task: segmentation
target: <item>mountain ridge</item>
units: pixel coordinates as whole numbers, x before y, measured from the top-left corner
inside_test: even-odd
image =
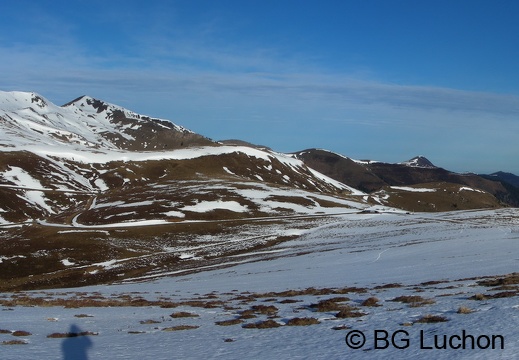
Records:
[[[191,145],[213,145],[215,142],[169,121],[141,115],[122,107],[86,96],[80,97],[62,106],[55,105],[37,93],[9,92],[0,92],[0,116],[3,120],[0,127],[4,136],[0,136],[0,143],[4,147],[13,147],[41,145],[73,147],[80,150],[115,149],[137,151],[157,150],[171,148],[178,148]]]
[[[499,202],[504,206],[516,206],[519,202],[517,195],[500,182],[484,177],[473,174],[458,174],[434,165],[422,155],[405,162],[393,164],[369,160],[354,160],[342,155],[322,149],[308,149],[294,154],[301,159],[311,167],[337,180],[371,194],[378,194],[384,204],[391,205],[413,211],[444,211],[461,209],[470,206],[483,208],[488,206],[493,207]],[[418,188],[429,188],[439,194],[438,189],[451,195],[436,199],[432,196],[423,192],[402,192],[400,188],[396,193],[392,187],[401,187],[403,186],[412,186]],[[496,202],[487,196],[478,200],[476,196],[469,200],[466,194],[461,197],[460,192],[465,187],[480,190],[496,198]]]

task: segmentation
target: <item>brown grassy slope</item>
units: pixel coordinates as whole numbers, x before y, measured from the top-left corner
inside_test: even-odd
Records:
[[[400,194],[395,194],[387,201],[387,205],[415,211],[441,211],[461,209],[492,208],[504,205],[499,202],[507,199],[508,190],[499,182],[489,180],[474,174],[457,174],[438,167],[434,168],[412,167],[400,164],[393,164],[373,162],[364,164],[360,164],[334,153],[323,150],[311,149],[298,153],[298,158],[302,159],[307,165],[316,169],[324,174],[355,188],[370,192],[384,190],[389,191],[387,186],[411,186],[424,187],[429,186],[424,184],[435,184],[447,192]],[[484,190],[488,194],[476,193],[464,196],[459,195],[448,184],[465,185],[469,187]]]
[[[386,187],[375,193],[382,197],[389,196],[385,201],[393,206],[410,211],[417,212],[426,211],[424,212],[439,211],[466,210],[486,208],[498,208],[503,206],[493,195],[476,191],[460,190],[461,185],[449,183],[442,182],[438,183],[430,183],[413,185],[409,187],[420,188],[435,189],[435,192],[414,192]]]

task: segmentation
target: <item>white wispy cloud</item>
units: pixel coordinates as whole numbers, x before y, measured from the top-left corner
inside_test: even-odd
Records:
[[[89,54],[79,46],[63,46],[42,45],[28,47],[18,46],[0,47],[0,56],[7,61],[0,63],[0,70],[3,75],[0,83],[2,88],[28,89],[34,87],[56,95],[62,89],[67,92],[73,89],[95,91],[99,88],[106,90],[107,83],[114,93],[133,91],[150,92],[187,93],[206,97],[211,94],[255,98],[258,102],[281,103],[288,101],[318,103],[329,106],[356,106],[361,107],[372,106],[430,111],[451,111],[516,116],[519,112],[519,97],[513,95],[468,91],[437,87],[388,84],[371,80],[356,79],[344,74],[318,73],[314,67],[307,73],[289,71],[292,60],[286,61],[272,58],[269,53],[263,52],[246,56],[210,49],[181,50],[158,55],[148,52],[144,58],[103,57],[98,54]],[[154,60],[150,64],[143,66],[147,57]],[[297,70],[301,71],[302,65]]]

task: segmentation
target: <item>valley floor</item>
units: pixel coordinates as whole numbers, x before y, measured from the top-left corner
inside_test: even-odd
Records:
[[[6,359],[81,359],[156,359],[193,358],[251,359],[435,358],[514,358],[519,350],[519,275],[515,274],[519,266],[519,209],[500,209],[496,210],[422,214],[341,214],[337,220],[302,232],[298,238],[277,244],[252,256],[235,255],[230,266],[178,276],[127,280],[119,284],[70,289],[9,293],[0,294],[0,355]],[[362,344],[362,335],[366,340],[361,349],[351,348]]]

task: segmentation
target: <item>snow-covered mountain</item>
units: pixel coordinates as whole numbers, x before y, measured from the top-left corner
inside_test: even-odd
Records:
[[[406,161],[401,163],[401,164],[412,167],[425,168],[436,168],[436,166],[430,161],[425,157],[420,155],[420,156],[413,157],[412,159]]]
[[[48,215],[65,213],[72,205],[70,200],[58,199],[48,195],[52,192],[79,192],[83,194],[104,193],[130,189],[136,186],[145,187],[175,180],[191,180],[233,178],[242,181],[254,181],[333,194],[342,192],[353,193],[359,192],[308,168],[301,160],[265,149],[257,149],[246,146],[222,145],[165,120],[154,119],[90,97],[81,97],[63,106],[56,106],[38,94],[18,92],[0,92],[0,186],[18,194],[5,195],[9,199],[0,205],[4,220],[18,222],[44,218]]]
[[[90,97],[81,97],[63,106],[57,106],[36,93],[2,92],[0,98],[0,241],[11,241],[11,246],[0,250],[0,288],[56,286],[96,283],[149,272],[173,271],[193,258],[219,262],[225,256],[279,241],[288,235],[278,230],[279,223],[346,212],[358,212],[373,205],[364,193],[320,173],[293,156],[266,149],[242,145],[217,143],[166,120],[153,119]],[[240,227],[253,228],[256,233],[237,240]],[[215,234],[219,240],[214,245],[206,243],[209,238]],[[98,265],[113,260],[119,265],[107,266]],[[17,278],[16,285],[1,280]]]
[[[40,95],[34,93],[18,92],[0,92],[0,146],[18,149],[24,147],[33,148],[37,146],[58,146],[81,151],[89,151],[105,149],[142,150],[153,150],[172,149],[190,145],[209,145],[213,142],[182,127],[165,120],[155,119],[137,114],[121,107],[86,96],[78,98],[62,106],[55,105]]]

